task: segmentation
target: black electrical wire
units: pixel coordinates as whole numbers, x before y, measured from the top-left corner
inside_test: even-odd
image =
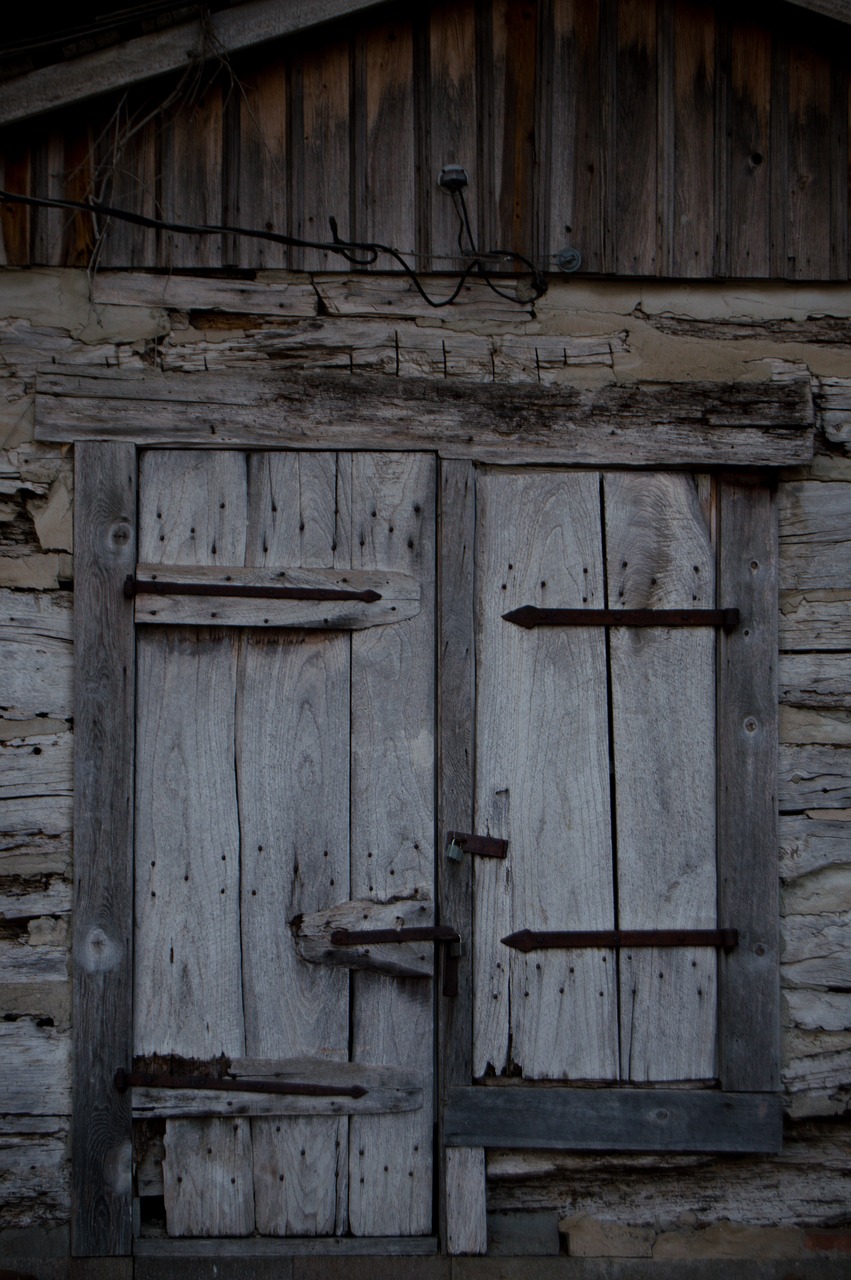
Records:
[[[437,300],[429,296],[415,271],[398,250],[377,242],[345,241],[339,237],[336,220],[330,219],[332,242],[310,240],[271,231],[225,225],[198,225],[174,223],[115,208],[93,200],[85,201],[28,196],[0,190],[0,201],[35,207],[66,209],[93,213],[105,218],[114,218],[147,228],[181,234],[212,235],[233,235],[268,241],[292,248],[304,248],[339,254],[353,266],[362,267],[373,266],[381,254],[391,257],[411,281],[424,301],[433,308],[442,308],[455,302],[469,277],[476,274],[499,297],[524,306],[540,298],[548,288],[545,277],[527,257],[511,251],[495,250],[482,255],[475,250],[465,203],[459,192],[461,208],[454,202],[460,220],[459,247],[466,231],[473,256],[460,275],[449,297]],[[487,259],[515,260],[532,274],[532,296],[528,299],[522,299],[498,287],[493,281],[487,267]]]

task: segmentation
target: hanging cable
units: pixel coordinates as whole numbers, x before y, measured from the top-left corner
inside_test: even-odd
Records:
[[[500,298],[525,306],[543,296],[548,286],[544,275],[527,257],[514,251],[497,250],[481,253],[476,250],[462,193],[453,201],[459,218],[459,249],[465,233],[472,248],[461,253],[471,259],[460,273],[454,288],[447,298],[435,299],[426,292],[416,271],[397,249],[377,242],[345,241],[339,235],[335,217],[329,219],[332,237],[330,242],[317,241],[266,230],[213,224],[188,224],[171,222],[116,208],[94,200],[82,201],[31,196],[0,190],[0,202],[36,207],[63,209],[93,213],[105,219],[116,219],[154,230],[179,234],[240,236],[280,244],[289,248],[301,248],[336,254],[355,267],[372,267],[381,255],[391,258],[401,269],[427,304],[434,308],[442,308],[455,302],[470,276],[478,277]],[[530,298],[521,298],[495,285],[487,265],[497,261],[515,261],[532,274],[532,293]]]

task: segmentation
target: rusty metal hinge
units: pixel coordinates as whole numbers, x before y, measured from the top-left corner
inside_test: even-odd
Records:
[[[159,1073],[137,1072],[118,1069],[114,1077],[114,1086],[120,1094],[132,1087],[172,1089],[207,1090],[316,1097],[338,1097],[363,1098],[369,1091],[363,1086],[328,1085],[309,1082],[288,1082],[271,1079],[255,1079],[221,1078],[192,1075],[174,1075]]]
[[[129,599],[139,594],[170,595],[311,601],[359,601],[367,603],[374,603],[382,599],[382,594],[372,589],[358,590],[354,589],[293,586],[262,586],[244,583],[227,583],[177,582],[152,578],[139,581],[134,574],[128,574],[124,583],[124,596]]]
[[[446,853],[450,860],[459,861],[462,853],[466,852],[478,856],[504,859],[507,855],[508,845],[507,840],[494,837],[454,831],[446,831]]]
[[[724,928],[713,930],[605,930],[583,931],[534,931],[527,929],[516,932],[501,939],[504,945],[525,952],[541,949],[557,949],[651,947],[684,947],[697,946],[716,947],[728,952],[738,946],[738,930]]]
[[[448,997],[458,996],[459,958],[463,953],[461,936],[449,926],[434,925],[365,930],[339,929],[332,931],[330,938],[332,945],[343,946],[396,944],[408,942],[433,941],[445,945],[442,994]]]
[[[662,627],[692,627],[701,626],[720,627],[728,633],[740,623],[740,612],[737,608],[672,610],[668,609],[574,609],[544,608],[526,605],[502,615],[503,619],[526,629],[546,626]]]

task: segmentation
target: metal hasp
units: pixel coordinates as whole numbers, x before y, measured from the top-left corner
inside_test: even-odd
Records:
[[[358,1085],[348,1086],[326,1085],[309,1082],[287,1082],[270,1079],[237,1079],[200,1076],[186,1076],[128,1071],[120,1069],[115,1072],[114,1081],[116,1090],[121,1093],[132,1087],[173,1089],[208,1090],[316,1097],[337,1097],[362,1098],[369,1092],[365,1087]]]
[[[733,630],[740,622],[740,612],[737,608],[676,610],[630,609],[617,610],[609,609],[570,609],[548,608],[526,605],[502,615],[503,619],[526,629],[545,626],[666,627],[694,627],[701,626],[720,627],[726,632]]]
[[[340,588],[324,588],[260,586],[241,583],[179,583],[151,578],[140,582],[131,574],[124,579],[124,597],[130,599],[139,594],[152,595],[180,595],[266,599],[323,601],[356,601],[374,603],[382,599],[381,593],[371,589],[359,590]]]
[[[455,831],[447,831],[446,836],[447,847],[453,844],[463,851],[477,856],[503,859],[507,857],[508,844],[507,840],[493,837]]]
[[[449,926],[432,926],[410,927],[353,931],[344,929],[333,930],[330,939],[332,945],[341,946],[396,944],[407,942],[431,941],[447,945],[444,960],[442,994],[447,997],[458,996],[459,958],[462,953],[460,935]]]
[[[736,929],[723,928],[714,930],[606,930],[584,931],[542,931],[522,930],[500,939],[504,945],[525,952],[541,949],[558,949],[650,947],[677,947],[698,946],[717,947],[728,953],[737,947],[739,934]]]

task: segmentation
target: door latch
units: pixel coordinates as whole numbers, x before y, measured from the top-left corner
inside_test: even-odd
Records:
[[[396,944],[408,942],[432,941],[445,947],[443,963],[443,996],[454,997],[458,996],[459,959],[463,953],[463,945],[460,935],[449,926],[435,925],[353,931],[344,929],[333,930],[330,939],[332,945],[341,946]]]

